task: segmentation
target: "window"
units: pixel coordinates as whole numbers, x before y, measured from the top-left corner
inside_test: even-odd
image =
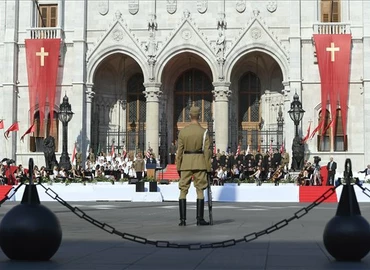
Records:
[[[50,114],[48,114],[46,125],[42,126],[41,127],[41,122],[43,118],[44,117],[40,117],[40,113],[38,110],[34,115],[35,130],[32,135],[32,133],[31,132],[30,141],[30,151],[33,152],[43,152],[44,149],[43,144],[45,138],[50,135],[50,136],[54,137],[55,141],[55,152],[59,151],[58,150],[58,143],[59,125],[58,114],[55,110],[53,119],[50,119]]]
[[[38,27],[57,27],[58,19],[58,6],[55,4],[50,4],[46,5],[39,5],[39,10],[37,10],[38,18]]]
[[[337,111],[337,117],[334,129],[334,151],[347,151],[347,136],[344,136],[343,129],[342,117],[340,108]]]
[[[333,150],[337,152],[343,151],[347,151],[347,136],[344,136],[343,129],[341,110],[337,108],[335,126],[332,125],[330,112],[327,110],[326,114],[326,118],[324,122],[324,130],[319,130],[318,141],[318,151],[324,152]],[[321,120],[321,111],[319,117],[319,124]]]
[[[321,0],[321,22],[339,22],[341,21],[340,12],[340,0]]]

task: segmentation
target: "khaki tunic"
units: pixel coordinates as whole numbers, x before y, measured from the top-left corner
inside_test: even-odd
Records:
[[[206,173],[211,171],[211,161],[210,142],[208,132],[206,134],[203,148],[203,137],[206,130],[201,127],[199,123],[192,123],[180,131],[178,138],[178,147],[176,157],[176,166],[181,175],[179,183],[179,189],[181,190],[180,199],[186,198],[192,177],[194,180],[194,185],[197,190],[197,195],[198,199],[204,199],[203,191],[207,186],[207,175]],[[184,154],[185,151],[200,151],[204,149],[202,154]]]
[[[135,172],[142,172],[144,171],[145,163],[144,165],[144,160],[140,158],[137,158],[134,163],[134,168]]]

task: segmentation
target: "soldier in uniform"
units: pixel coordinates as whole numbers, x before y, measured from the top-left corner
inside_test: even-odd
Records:
[[[186,226],[186,198],[192,179],[193,179],[197,195],[197,226],[208,225],[210,224],[204,220],[204,191],[207,187],[207,173],[211,172],[211,158],[209,134],[205,129],[201,127],[198,121],[200,113],[200,109],[197,107],[191,107],[190,112],[191,123],[188,126],[181,130],[178,136],[178,147],[176,157],[176,165],[180,176],[179,187],[180,190],[179,203],[180,221],[179,226]]]

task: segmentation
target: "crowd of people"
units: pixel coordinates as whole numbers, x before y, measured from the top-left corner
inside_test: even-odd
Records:
[[[157,161],[153,152],[147,152],[144,156],[140,153],[117,154],[113,157],[102,152],[96,156],[91,150],[86,160],[85,167],[78,158],[70,170],[56,166],[50,170],[47,169],[43,166],[39,167],[35,164],[33,174],[35,181],[40,181],[41,179],[58,180],[63,181],[69,179],[80,179],[86,181],[91,181],[95,178],[105,178],[113,181],[117,181],[121,179],[128,179],[129,183],[133,179],[140,181],[143,177],[148,177],[147,172],[147,164],[150,163],[156,165]],[[269,182],[279,186],[280,181],[290,175],[289,164],[290,158],[287,152],[276,149],[273,151],[268,151],[263,154],[257,151],[253,155],[252,151],[242,151],[238,154],[217,151],[211,158],[213,184],[222,185],[226,182],[236,179],[243,181],[248,179],[260,186],[264,182]],[[322,173],[322,168],[320,164],[321,159],[316,156],[312,162],[306,160],[303,167],[296,178],[297,185],[306,186],[334,185],[337,165],[332,156],[326,166],[328,178],[324,179]],[[4,158],[0,164],[0,184],[6,184],[13,185],[28,179],[28,170],[20,164],[16,166],[14,161]],[[365,173],[365,180],[370,177],[370,164],[363,170],[357,173]],[[171,156],[170,152],[170,163],[172,163]]]
[[[255,181],[257,185],[261,185],[264,182],[271,182],[278,186],[281,180],[288,174],[289,170],[288,166],[290,158],[288,153],[284,150],[280,151],[276,149],[273,151],[266,151],[265,155],[258,151],[254,154],[250,151],[240,151],[238,154],[221,152],[218,150],[213,156],[211,161],[212,167],[212,176],[215,182],[222,185],[226,181],[236,179],[244,180],[247,179],[251,179]]]
[[[90,151],[84,167],[80,160],[75,161],[70,171],[63,167],[54,166],[53,168],[48,169],[43,166],[42,167],[34,166],[33,175],[34,181],[42,181],[44,178],[52,181],[65,181],[69,179],[79,179],[82,181],[91,181],[95,178],[105,178],[114,181],[122,179],[127,179],[130,183],[132,179],[142,180],[142,178],[147,177],[147,164],[157,165],[157,161],[154,153],[148,151],[144,158],[142,153],[136,153],[118,154],[114,156],[107,155],[101,151],[97,156],[91,151]],[[28,169],[24,168],[20,163],[17,167],[13,160],[3,159],[0,165],[0,184],[15,185],[28,179]]]

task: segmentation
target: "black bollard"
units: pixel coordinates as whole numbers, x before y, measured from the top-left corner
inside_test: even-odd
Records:
[[[53,212],[41,204],[38,195],[36,185],[33,184],[33,169],[34,165],[32,157],[29,161],[29,183],[26,187],[20,204],[12,208],[3,218],[0,225],[0,246],[4,253],[9,259],[16,260],[44,261],[50,259],[56,252],[61,244],[62,232],[60,224],[58,219]]]
[[[366,219],[362,217],[354,189],[353,185],[351,185],[352,171],[351,160],[346,158],[345,165],[345,169],[344,174],[345,184],[343,187],[336,214],[326,225],[323,236],[324,244],[328,252],[338,261],[359,261],[369,253],[370,249],[370,226]]]

